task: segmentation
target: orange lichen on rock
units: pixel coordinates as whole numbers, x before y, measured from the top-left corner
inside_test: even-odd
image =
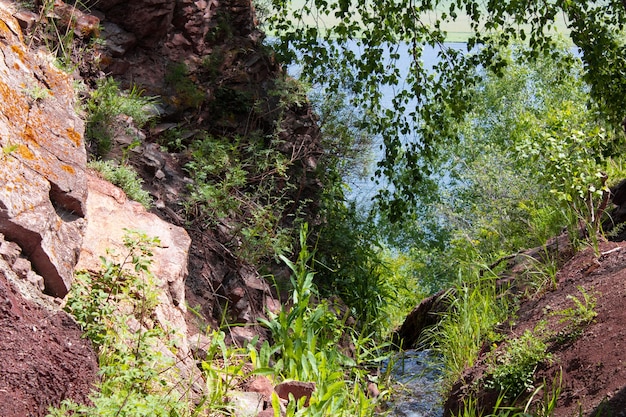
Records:
[[[35,156],[31,150],[25,145],[24,144],[20,144],[17,149],[16,151],[22,158],[26,159],[31,160],[35,158]]]
[[[18,55],[22,63],[26,62],[25,61],[24,56],[24,52],[20,46],[16,45],[11,45],[11,49],[12,49],[14,53]]]
[[[0,80],[0,114],[4,115],[15,124],[19,124],[19,120],[24,120],[28,110],[28,106],[24,98],[8,85]]]
[[[22,135],[23,138],[31,143],[36,144],[39,146],[36,135],[34,131],[32,126],[29,124],[24,129]]]
[[[82,136],[74,129],[70,127],[66,129],[67,137],[78,147],[80,147],[82,143]]]
[[[65,164],[61,166],[62,169],[70,174],[74,174],[75,173],[75,169],[71,166],[69,165],[65,165]]]
[[[5,34],[5,36],[6,38],[6,34],[12,33],[11,29],[10,29],[4,21],[0,18],[0,32]]]

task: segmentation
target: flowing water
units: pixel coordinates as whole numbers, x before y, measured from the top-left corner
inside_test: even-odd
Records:
[[[443,417],[442,397],[440,396],[442,380],[441,364],[438,357],[429,350],[409,350],[397,354],[391,364],[391,377],[394,382],[393,394],[388,405],[391,411],[387,416],[394,417]]]

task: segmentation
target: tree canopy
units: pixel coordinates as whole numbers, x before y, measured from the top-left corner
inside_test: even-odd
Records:
[[[501,75],[510,61],[509,55],[501,52],[513,43],[521,41],[527,44],[524,58],[531,61],[550,55],[565,75],[571,67],[575,56],[560,46],[563,34],[558,34],[557,26],[562,26],[583,63],[583,80],[588,84],[591,107],[599,119],[606,120],[613,129],[618,129],[626,107],[626,53],[624,31],[626,4],[622,1],[553,0],[541,2],[525,0],[444,0],[440,1],[390,0],[357,1],[347,0],[271,0],[268,28],[278,38],[274,48],[287,61],[298,59],[305,77],[314,83],[323,83],[329,91],[347,89],[355,93],[351,104],[362,109],[371,133],[381,139],[384,156],[378,163],[377,176],[387,178],[392,186],[380,190],[379,201],[392,218],[398,218],[415,206],[415,196],[432,169],[429,160],[436,155],[439,144],[457,140],[459,136],[457,120],[462,120],[471,108],[473,87],[478,84],[485,70]],[[468,32],[466,48],[455,48],[445,44],[450,23],[465,21]],[[390,108],[382,103],[381,86],[397,87]],[[432,69],[422,60],[426,50],[437,49],[438,61]],[[407,46],[411,59],[406,69],[398,65],[399,49]],[[609,146],[607,152],[617,150]]]

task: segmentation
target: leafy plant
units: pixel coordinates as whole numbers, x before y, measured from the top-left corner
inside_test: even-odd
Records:
[[[561,310],[553,312],[549,315],[559,317],[559,324],[565,324],[565,328],[561,329],[553,338],[559,343],[563,343],[577,339],[588,325],[592,323],[597,315],[595,310],[597,299],[593,294],[589,294],[582,286],[577,286],[582,298],[580,299],[572,294],[566,297],[573,302],[574,306]]]
[[[136,172],[131,167],[124,165],[118,165],[111,161],[96,160],[88,163],[88,167],[97,171],[108,181],[115,185],[119,186],[126,193],[128,197],[140,203],[148,210],[152,204],[152,199],[149,193],[142,188],[142,181]]]
[[[547,352],[547,346],[538,333],[540,329],[533,330],[527,330],[519,337],[507,341],[503,349],[498,349],[493,352],[493,362],[490,368],[490,377],[486,385],[491,387],[504,394],[506,398],[515,399],[521,394],[531,392],[535,389],[534,373],[538,364],[548,362],[552,356]]]
[[[164,79],[175,91],[175,97],[172,98],[175,104],[185,107],[195,108],[201,105],[206,97],[205,93],[199,89],[189,76],[189,71],[186,65],[182,62],[173,64],[169,67]]]
[[[153,316],[158,302],[157,287],[150,269],[151,265],[152,248],[159,243],[157,238],[151,238],[140,232],[127,231],[123,241],[127,252],[119,255],[109,253],[110,258],[102,258],[102,272],[98,274],[83,272],[77,274],[69,296],[66,308],[74,317],[98,351],[101,379],[91,397],[92,405],[80,405],[66,399],[58,409],[51,409],[49,416],[160,416],[167,417],[188,415],[192,407],[177,390],[178,377],[173,366],[174,360],[163,354],[161,348],[168,332]]]
[[[504,322],[508,317],[510,305],[506,297],[499,297],[493,277],[487,276],[473,280],[465,279],[460,278],[454,289],[445,296],[450,298],[448,311],[442,314],[440,322],[432,328],[427,330],[424,342],[432,345],[435,351],[441,355],[445,374],[445,380],[449,382],[457,379],[467,367],[471,367],[475,362],[479,352],[485,343],[489,343],[500,338],[494,331],[496,324]]]
[[[50,90],[44,87],[42,87],[37,84],[24,89],[25,94],[29,97],[32,101],[37,102],[41,101],[50,96]]]
[[[124,115],[130,117],[136,126],[141,128],[154,117],[153,105],[156,99],[152,97],[144,97],[140,88],[134,87],[125,93],[121,91],[117,82],[112,78],[98,80],[97,87],[90,95],[85,105],[85,109],[87,113],[86,137],[95,144],[100,155],[104,155],[110,150],[113,136],[115,132],[116,120],[119,116]]]
[[[236,244],[232,249],[241,257],[252,263],[277,256],[290,250],[292,243],[292,236],[289,230],[283,226],[285,213],[293,204],[288,193],[295,187],[287,179],[287,171],[292,162],[282,154],[263,144],[263,138],[254,136],[229,138],[206,135],[196,140],[192,146],[192,160],[187,164],[186,168],[196,183],[190,190],[190,196],[186,203],[187,216],[209,224],[215,224],[226,217],[237,218],[241,224],[233,232]]]
[[[560,374],[553,379],[550,385],[545,381],[535,389],[529,397],[524,407],[512,406],[506,405],[506,393],[500,392],[492,411],[481,411],[476,400],[471,397],[463,402],[463,407],[455,417],[549,417],[553,415],[556,408],[562,385],[562,374]],[[537,395],[543,391],[542,398],[537,399]]]
[[[213,412],[228,412],[228,406],[225,402],[225,398],[227,398],[229,391],[233,389],[250,375],[247,370],[249,365],[247,351],[244,349],[235,349],[227,345],[225,341],[225,333],[222,331],[213,331],[206,335],[210,339],[210,344],[202,349],[206,351],[206,355],[201,359],[200,366],[205,379],[205,390],[206,396],[204,400],[205,404],[208,404]]]
[[[19,147],[19,145],[18,145],[10,142],[5,145],[2,146],[2,152],[1,159],[5,158],[12,153],[16,151]]]
[[[430,162],[442,147],[460,140],[456,123],[473,111],[472,95],[482,78],[481,68],[500,77],[513,61],[499,52],[518,42],[528,43],[528,50],[521,56],[525,62],[536,62],[547,57],[553,58],[561,75],[568,76],[574,56],[568,51],[563,51],[558,32],[560,15],[566,20],[568,41],[578,48],[583,65],[582,79],[588,84],[593,108],[611,123],[609,131],[619,132],[624,113],[626,83],[620,75],[626,67],[626,59],[621,52],[624,47],[623,22],[626,12],[618,1],[609,4],[591,3],[581,0],[528,4],[511,0],[484,3],[476,0],[445,2],[381,1],[373,3],[345,0],[312,0],[303,2],[272,0],[266,24],[277,37],[275,48],[282,62],[297,61],[302,65],[304,77],[313,84],[322,83],[333,94],[348,88],[357,95],[350,103],[363,110],[363,118],[373,135],[382,138],[384,153],[378,166],[377,175],[388,177],[391,186],[381,190],[379,197],[382,205],[394,219],[399,219],[415,207],[414,195],[433,171]],[[450,25],[468,22],[470,31],[466,33],[467,47],[459,48],[444,44],[450,34]],[[622,140],[618,134],[609,139],[608,153],[618,154]],[[381,88],[397,87],[389,107],[385,105]],[[434,49],[439,59],[432,68],[424,57]],[[407,51],[408,62],[400,60],[401,51]]]
[[[344,416],[367,415],[373,411],[374,404],[365,395],[366,371],[358,369],[364,362],[357,362],[339,349],[344,332],[350,332],[342,319],[323,302],[315,305],[313,301],[316,290],[313,280],[314,272],[309,268],[314,255],[307,250],[307,226],[303,225],[300,234],[300,252],[295,262],[282,258],[292,271],[291,281],[292,289],[290,301],[291,307],[283,306],[278,314],[268,313],[269,319],[260,321],[271,331],[273,343],[265,342],[258,350],[250,346],[250,354],[255,367],[255,372],[275,375],[281,379],[291,379],[316,382],[316,388],[310,400],[309,406],[305,407],[303,401],[290,401],[287,410],[287,416]],[[362,355],[356,357],[364,361],[374,359],[375,349],[363,350],[369,343],[362,338],[355,345]]]

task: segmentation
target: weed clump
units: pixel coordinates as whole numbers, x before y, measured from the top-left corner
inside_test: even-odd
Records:
[[[103,178],[115,185],[123,189],[129,198],[138,202],[148,209],[152,206],[152,199],[149,193],[142,188],[143,181],[131,167],[124,165],[118,165],[111,161],[96,160],[88,163],[88,167],[92,168],[101,174]]]
[[[129,116],[138,128],[145,126],[155,115],[153,108],[156,99],[152,97],[145,97],[140,89],[134,87],[125,92],[121,91],[118,83],[111,78],[98,80],[97,87],[90,95],[85,104],[85,110],[87,114],[86,136],[95,146],[99,155],[105,155],[111,149],[113,137],[115,133],[116,119],[122,115]]]

